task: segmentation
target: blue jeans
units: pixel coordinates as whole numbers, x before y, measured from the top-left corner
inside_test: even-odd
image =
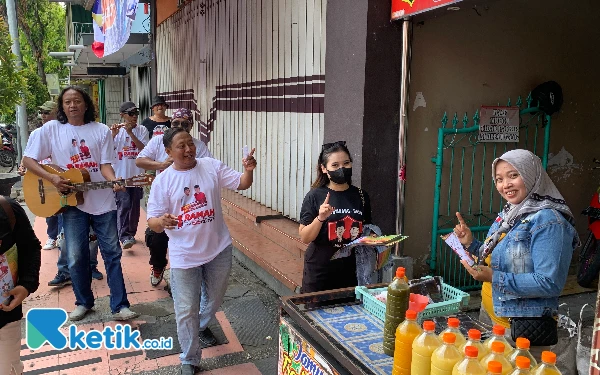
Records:
[[[58,234],[61,232],[62,228],[62,216],[61,214],[57,214],[46,218],[47,228],[47,234],[50,240],[51,239],[55,240],[58,238]]]
[[[70,274],[68,266],[68,257],[66,247],[64,241],[60,241],[58,245],[59,249],[59,255],[58,259],[57,264],[58,273],[70,277]],[[98,259],[97,261],[98,253],[98,241],[89,241],[90,261],[90,267],[93,271],[98,265]],[[62,225],[62,216],[61,218],[61,227]],[[93,233],[91,230],[89,234]],[[61,232],[62,234],[62,227]]]
[[[201,358],[201,349],[199,343],[198,332],[206,328],[223,301],[232,265],[232,246],[230,245],[211,261],[201,266],[188,269],[171,268],[170,276],[171,290],[174,301],[178,338],[182,352],[180,358],[182,364],[190,364],[199,366]],[[201,294],[206,297],[201,299]],[[204,285],[204,294],[202,290]]]
[[[127,187],[125,191],[119,191],[114,193],[117,207],[117,227],[119,239],[122,242],[133,239],[137,231],[140,214],[141,199],[143,196],[143,192],[142,188],[136,187]]]
[[[63,221],[65,237],[65,246],[67,250],[68,264],[77,305],[82,305],[87,308],[92,308],[94,304],[94,298],[91,287],[92,278],[90,264],[89,237],[90,225],[97,236],[100,252],[104,261],[108,285],[110,290],[110,306],[113,313],[119,312],[121,308],[130,306],[127,298],[121,264],[122,250],[118,240],[116,224],[116,210],[99,215],[91,215],[82,211],[75,207],[68,207],[63,213]]]

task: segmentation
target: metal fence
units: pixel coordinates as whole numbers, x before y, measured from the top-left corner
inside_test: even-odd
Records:
[[[479,123],[479,111],[475,112],[471,119],[466,112],[461,121],[455,112],[451,121],[445,113],[441,121],[442,126],[438,131],[438,139],[437,156],[431,159],[436,165],[436,179],[434,193],[434,204],[432,225],[431,252],[429,263],[431,271],[444,277],[445,282],[464,290],[480,289],[480,283],[472,279],[460,263],[459,259],[439,236],[452,232],[457,222],[455,213],[460,212],[476,238],[483,240],[505,202],[496,191],[491,172],[492,161],[508,150],[519,148],[530,150],[541,158],[546,169],[550,134],[551,118],[532,106],[531,93],[523,104],[520,96],[515,104],[520,110],[519,143],[478,143]],[[510,98],[507,105],[511,106]]]

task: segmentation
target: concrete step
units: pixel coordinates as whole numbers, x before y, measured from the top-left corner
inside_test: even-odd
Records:
[[[299,292],[302,278],[303,258],[307,246],[300,241],[298,231],[298,223],[284,217],[277,212],[234,192],[222,190],[222,205],[225,221],[230,231],[234,245],[239,251],[235,255],[266,283],[280,295],[286,295]]]
[[[222,200],[224,213],[246,224],[255,231],[277,243],[293,255],[302,259],[308,245],[301,242],[298,231],[299,225],[298,223],[267,207],[230,190],[222,190]]]

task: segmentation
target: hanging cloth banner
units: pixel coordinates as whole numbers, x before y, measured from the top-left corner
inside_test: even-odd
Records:
[[[95,0],[92,10],[94,33],[94,41],[92,45],[92,49],[96,56],[100,58],[107,56],[116,52],[124,46],[129,38],[131,30],[131,26],[135,18],[138,0]]]
[[[437,8],[462,1],[463,0],[392,0],[391,21],[400,19]]]

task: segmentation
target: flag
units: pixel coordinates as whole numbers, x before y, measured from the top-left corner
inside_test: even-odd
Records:
[[[131,26],[135,18],[138,0],[95,0],[92,10],[92,14],[94,31],[94,41],[92,45],[93,52],[100,58],[107,56],[117,51],[123,47],[129,38],[131,30]]]

